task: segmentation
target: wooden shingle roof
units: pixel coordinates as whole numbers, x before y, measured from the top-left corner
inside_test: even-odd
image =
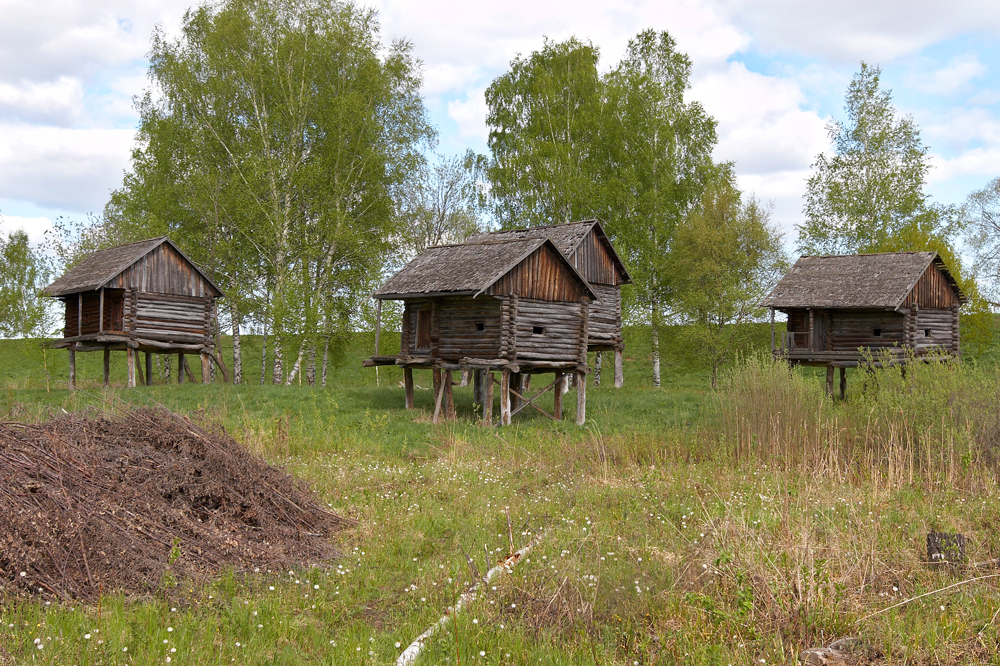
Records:
[[[791,308],[898,308],[930,265],[935,263],[963,303],[967,300],[937,252],[898,252],[873,254],[801,257],[761,303],[762,307]]]
[[[470,242],[479,242],[491,240],[514,240],[544,238],[549,238],[562,253],[568,257],[572,256],[586,236],[593,230],[610,255],[615,266],[622,276],[623,283],[631,282],[628,272],[597,219],[586,220],[559,224],[481,233],[469,238]]]
[[[408,297],[452,295],[477,295],[487,289],[541,247],[548,244],[559,258],[582,284],[591,297],[597,299],[597,294],[548,237],[532,238],[477,241],[471,240],[461,244],[444,245],[427,248],[373,293],[373,297],[379,299],[396,299]]]
[[[43,289],[43,294],[56,297],[82,292],[100,289],[117,276],[164,243],[169,245],[203,278],[222,296],[222,290],[207,276],[167,237],[159,237],[126,244],[94,252]]]

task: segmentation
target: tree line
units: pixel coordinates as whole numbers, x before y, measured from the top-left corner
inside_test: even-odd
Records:
[[[58,222],[47,254],[27,253],[36,263],[34,285],[40,286],[54,268],[65,269],[92,250],[153,236],[170,235],[227,294],[220,324],[233,335],[235,381],[250,379],[241,365],[240,333],[264,335],[260,382],[288,383],[303,373],[309,383],[325,383],[327,366],[336,362],[351,331],[371,325],[370,293],[385,276],[428,245],[458,241],[487,228],[511,228],[599,218],[635,280],[624,292],[627,320],[652,327],[653,384],[660,385],[658,331],[666,324],[683,324],[691,349],[707,358],[714,378],[762,314],[756,305],[789,265],[769,204],[739,190],[733,164],[713,161],[717,122],[688,97],[692,63],[667,32],[643,31],[630,41],[622,61],[601,74],[599,47],[572,37],[517,58],[486,90],[489,155],[436,155],[436,136],[420,94],[420,65],[405,40],[382,48],[375,11],[333,0],[229,0],[188,10],[177,38],[155,31],[149,56],[150,89],[136,102],[141,122],[130,168],[99,218],[80,223]],[[991,331],[975,276],[1000,277],[999,179],[971,196],[965,208],[934,205],[923,192],[929,159],[912,118],[897,116],[876,68],[863,63],[846,96],[847,119],[829,124],[834,154],[817,156],[808,185],[797,249],[812,253],[934,249],[943,253],[981,317],[963,318],[985,339]],[[969,271],[960,265],[954,242],[969,230],[978,261]],[[31,293],[14,294],[0,276],[0,296],[40,307]],[[28,239],[13,234],[0,251],[22,252]],[[3,329],[4,334],[38,334],[44,317],[30,330]],[[2,269],[8,274],[21,270],[16,260]],[[41,266],[51,256],[59,266]]]

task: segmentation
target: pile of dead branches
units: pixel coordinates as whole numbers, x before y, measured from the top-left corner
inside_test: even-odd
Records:
[[[198,425],[166,411],[140,410],[113,418],[67,415],[42,423],[0,423],[0,596],[24,593],[62,599],[91,599],[115,589],[138,594],[157,591],[166,581],[202,580],[226,566],[243,571],[255,567],[279,568],[323,562],[335,554],[328,536],[349,522],[322,508],[302,482],[253,455],[219,428]]]

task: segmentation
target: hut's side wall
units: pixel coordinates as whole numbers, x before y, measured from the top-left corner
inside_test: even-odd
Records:
[[[831,314],[829,345],[832,351],[856,351],[860,347],[867,347],[875,349],[897,345],[901,346],[905,344],[904,325],[904,315],[894,312],[874,311],[833,310]],[[875,328],[881,332],[879,336],[874,335]]]
[[[548,245],[543,245],[494,283],[485,293],[495,296],[516,295],[520,298],[529,298],[538,300],[579,302],[584,294],[584,287],[572,272]]]
[[[935,348],[941,350],[954,351],[953,337],[954,317],[953,309],[919,309],[916,316],[913,344],[918,353],[930,351]]]
[[[497,298],[481,296],[477,298],[448,298],[438,301],[437,314],[438,318],[437,327],[439,339],[437,346],[439,355],[442,359],[459,360],[465,357],[484,359],[495,359],[499,357],[501,340],[501,304]]]
[[[918,280],[914,287],[904,300],[901,307],[910,308],[915,305],[921,308],[946,309],[951,307],[958,302],[953,288],[936,264],[932,263]]]
[[[577,362],[580,357],[582,329],[580,303],[556,303],[534,299],[518,299],[516,322],[516,356],[518,360],[528,360],[558,362]]]
[[[199,274],[197,270],[167,243],[163,243],[107,283],[108,288],[135,289],[141,292],[186,296],[202,298],[216,295],[215,291],[208,282]]]
[[[621,327],[621,295],[619,287],[605,284],[591,284],[600,299],[591,303],[589,312],[588,327],[589,344],[616,344],[622,341]]]
[[[134,295],[131,291],[125,298],[125,316],[128,332],[132,333],[132,319],[134,315],[134,333],[136,337],[168,342],[193,343],[207,342],[211,337],[212,316],[214,307],[214,298],[198,298],[139,292]]]
[[[621,277],[615,267],[614,262],[610,254],[592,229],[584,238],[572,255],[571,260],[576,268],[591,285],[618,285],[622,283]]]

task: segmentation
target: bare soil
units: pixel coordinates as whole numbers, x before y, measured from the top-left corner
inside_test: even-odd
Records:
[[[166,411],[138,410],[113,418],[69,414],[41,423],[0,423],[0,595],[24,594],[63,599],[93,599],[112,590],[144,595],[163,588],[165,581],[203,580],[227,566],[241,571],[257,567],[283,568],[325,562],[337,554],[328,537],[351,522],[323,508],[304,483],[250,453],[218,426],[199,424]]]

